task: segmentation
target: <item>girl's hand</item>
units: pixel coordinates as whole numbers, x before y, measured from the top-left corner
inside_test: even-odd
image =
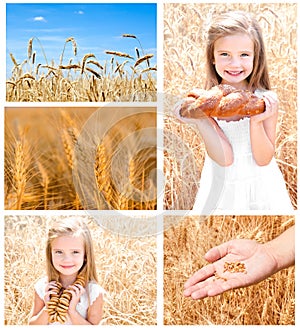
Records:
[[[181,109],[190,105],[195,101],[195,99],[190,97],[186,97],[188,98],[185,98],[176,103],[174,107],[173,112],[176,118],[185,123],[195,123],[196,120],[194,119],[188,119],[181,116],[180,113]]]
[[[265,93],[264,92],[263,98],[265,102],[266,108],[264,112],[260,114],[254,115],[250,118],[252,122],[257,123],[261,122],[265,120],[278,114],[278,99],[276,93],[272,92],[273,91],[269,91]]]
[[[56,285],[56,281],[52,281],[48,283],[45,288],[45,292],[44,301],[47,308],[47,304],[50,300],[51,295],[56,294],[56,293],[55,289],[58,288],[57,283]]]
[[[71,292],[72,296],[69,306],[68,312],[71,313],[76,311],[76,307],[80,300],[80,298],[85,292],[85,288],[78,284],[68,287],[70,288],[67,289]]]
[[[191,123],[195,124],[200,119],[190,118],[185,118],[180,115],[180,110],[188,107],[195,102],[195,101],[201,94],[201,90],[203,93],[203,90],[198,89],[194,89],[189,92],[190,97],[186,97],[176,103],[173,110],[174,115],[180,120],[185,123]],[[203,114],[203,119],[209,118],[207,116],[207,115]]]
[[[264,244],[260,244],[253,240],[243,239],[237,239],[225,243],[211,249],[205,254],[205,259],[212,263],[203,267],[188,279],[184,286],[184,295],[193,299],[201,299],[210,296],[216,296],[228,290],[241,287],[245,287],[261,281],[276,272],[278,265],[275,258],[269,250]],[[232,263],[241,262],[245,267],[245,272],[233,272],[225,269],[225,262]]]

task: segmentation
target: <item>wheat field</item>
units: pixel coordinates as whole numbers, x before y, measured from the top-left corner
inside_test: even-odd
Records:
[[[156,101],[156,65],[152,65],[154,54],[145,53],[138,36],[130,34],[123,34],[122,37],[136,39],[138,48],[132,49],[135,55],[113,50],[105,50],[106,55],[111,56],[110,60],[102,60],[92,53],[85,54],[82,58],[78,58],[77,43],[73,36],[66,39],[59,59],[48,59],[40,40],[35,37],[29,38],[27,49],[27,57],[21,62],[17,62],[13,53],[10,53],[10,59],[14,65],[10,76],[6,82],[6,101],[11,102],[115,102],[141,101],[145,102]],[[74,57],[68,59],[64,58],[65,47],[71,47]],[[44,62],[36,62],[37,52],[43,54]]]
[[[127,107],[104,106],[100,107],[5,107],[5,210],[33,210],[106,209],[135,210],[156,209],[156,109],[152,107]]]
[[[177,217],[169,215],[165,217],[165,223],[172,226],[166,230],[164,236],[164,325],[295,325],[295,268],[291,267],[283,270],[255,285],[226,292],[221,295],[196,301],[183,296],[183,285],[188,278],[201,267],[207,264],[203,257],[209,249],[222,243],[237,238],[253,239],[261,243],[271,240],[280,234],[295,223],[295,219],[291,217],[265,216],[212,216],[208,218],[196,216]]]
[[[172,116],[171,111],[175,103],[192,89],[204,87],[205,73],[205,49],[206,31],[213,16],[219,13],[231,10],[242,10],[253,13],[257,18],[262,28],[267,52],[268,65],[271,81],[272,89],[276,91],[280,102],[275,157],[285,179],[287,188],[295,210],[297,206],[297,65],[297,3],[291,3],[171,3],[165,3],[164,8],[164,80],[165,106],[164,169],[166,177],[164,204],[164,209],[189,209],[193,206],[205,154],[204,144],[193,126],[182,124]]]
[[[104,301],[102,325],[156,325],[156,237],[130,238],[116,234],[108,230],[102,229],[93,218],[83,215],[82,217],[87,223],[92,235],[95,253],[97,271],[99,283],[107,292]],[[35,215],[31,216],[19,215],[21,216],[5,216],[4,282],[5,286],[4,299],[5,303],[4,320],[5,325],[27,325],[33,303],[34,289],[34,283],[41,277],[45,275],[45,252],[47,233],[48,229],[55,220],[59,220],[67,216],[39,216]]]

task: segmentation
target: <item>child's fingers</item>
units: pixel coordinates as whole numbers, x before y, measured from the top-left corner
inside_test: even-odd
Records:
[[[188,93],[188,97],[198,98],[199,96],[203,95],[204,91],[204,90],[199,89],[195,88],[193,89]]]
[[[76,296],[80,296],[79,297],[85,292],[85,288],[78,284],[74,284],[76,285],[69,286],[69,289],[72,294],[72,295]]]
[[[58,287],[55,281],[52,281],[48,283],[47,284],[45,288],[45,291],[48,292],[50,290],[57,289]]]
[[[271,91],[267,91],[269,92],[264,93],[263,98],[272,99],[272,101],[277,102],[278,102],[278,98],[276,93]]]
[[[263,97],[264,100],[266,105],[266,110],[276,110],[278,107],[278,101],[277,96],[276,94],[272,92],[267,92]]]

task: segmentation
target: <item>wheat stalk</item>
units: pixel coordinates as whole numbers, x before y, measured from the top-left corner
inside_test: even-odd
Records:
[[[43,188],[43,205],[44,209],[47,209],[48,207],[48,195],[49,179],[48,174],[46,169],[41,162],[37,160],[36,162],[37,166],[42,178],[41,184]]]

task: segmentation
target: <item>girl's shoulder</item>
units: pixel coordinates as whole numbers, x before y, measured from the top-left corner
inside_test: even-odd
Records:
[[[103,298],[105,294],[106,296],[106,292],[103,287],[101,287],[98,283],[94,281],[90,281],[88,284],[88,291],[90,299],[90,303],[92,304],[98,297],[100,295],[102,295]]]
[[[262,98],[266,93],[271,94],[272,94],[272,95],[276,100],[277,96],[276,92],[270,90],[262,89],[256,89],[254,92],[254,93],[257,97]]]
[[[35,285],[39,285],[37,286],[41,285],[44,285],[48,283],[48,279],[47,276],[42,276],[44,277],[40,277],[35,283]]]
[[[35,291],[41,299],[43,299],[45,294],[45,289],[46,285],[48,282],[48,278],[45,276],[40,278],[35,282],[34,287]]]

